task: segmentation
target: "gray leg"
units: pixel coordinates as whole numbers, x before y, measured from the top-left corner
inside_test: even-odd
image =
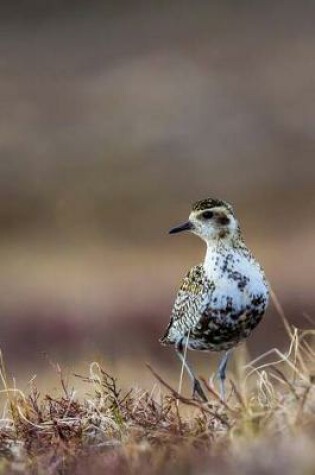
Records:
[[[197,393],[203,402],[208,402],[207,398],[203,390],[199,381],[195,376],[192,370],[184,356],[184,350],[183,339],[181,339],[176,345],[175,349],[177,354],[185,368],[192,381],[193,385],[193,398]]]
[[[225,388],[226,370],[229,359],[231,354],[231,349],[224,354],[224,355],[221,360],[217,371],[217,375],[219,376],[220,382],[220,396],[223,401],[225,401]]]

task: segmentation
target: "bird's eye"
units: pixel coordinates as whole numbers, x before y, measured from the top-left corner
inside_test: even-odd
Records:
[[[213,212],[211,211],[206,211],[202,213],[202,218],[206,219],[207,220],[211,219],[213,216]]]

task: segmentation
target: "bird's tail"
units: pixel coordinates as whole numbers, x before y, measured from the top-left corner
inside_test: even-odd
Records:
[[[168,329],[167,330],[163,336],[159,339],[159,341],[162,345],[167,346],[174,344],[174,342],[170,339]]]
[[[168,344],[166,335],[162,336],[164,337],[159,338],[159,343],[160,343],[165,346]]]

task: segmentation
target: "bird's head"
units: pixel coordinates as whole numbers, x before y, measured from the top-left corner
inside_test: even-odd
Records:
[[[228,203],[217,199],[210,198],[201,200],[193,204],[191,212],[188,221],[183,224],[171,229],[168,233],[173,234],[187,230],[197,235],[208,243],[220,240],[232,240],[238,238],[240,234],[240,230],[238,222],[234,215],[232,206]]]

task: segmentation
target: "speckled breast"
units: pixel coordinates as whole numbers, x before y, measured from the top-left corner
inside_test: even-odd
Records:
[[[197,350],[220,351],[227,350],[235,346],[250,335],[251,331],[256,327],[261,320],[267,305],[267,300],[266,295],[262,294],[253,296],[244,310],[236,310],[227,302],[226,308],[205,310],[196,326],[190,331],[188,348]]]

